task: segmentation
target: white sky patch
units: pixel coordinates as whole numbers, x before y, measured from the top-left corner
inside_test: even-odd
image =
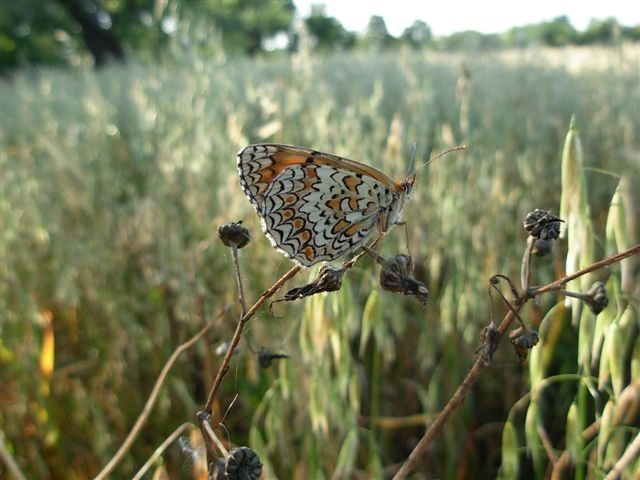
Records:
[[[539,0],[532,2],[512,2],[496,0],[471,1],[467,0],[369,0],[365,2],[349,0],[294,0],[299,16],[307,17],[311,10],[311,4],[325,4],[327,16],[335,17],[349,31],[360,32],[364,31],[371,16],[378,15],[384,18],[389,33],[397,37],[416,20],[421,20],[429,25],[434,35],[441,36],[463,31],[472,30],[484,33],[502,33],[513,27],[553,20],[557,17],[566,15],[575,29],[581,31],[585,30],[592,19],[603,20],[612,17],[616,18],[622,25],[629,26],[640,24],[640,9],[637,0],[605,0],[596,2],[580,0]]]

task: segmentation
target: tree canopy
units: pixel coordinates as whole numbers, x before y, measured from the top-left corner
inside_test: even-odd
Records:
[[[314,5],[308,17],[300,20],[293,0],[168,0],[161,2],[154,0],[40,0],[36,2],[10,1],[0,3],[0,72],[32,65],[75,65],[92,62],[97,67],[132,57],[143,61],[159,60],[167,57],[175,44],[187,44],[209,50],[216,49],[227,54],[260,54],[273,49],[271,40],[277,36],[285,37],[286,50],[297,49],[300,29],[304,28],[311,39],[312,48],[320,53],[357,48],[381,50],[407,46],[414,49],[429,48],[445,50],[522,47],[533,45],[559,46],[628,41],[640,41],[640,26],[624,27],[614,19],[594,20],[584,32],[578,32],[565,16],[541,23],[513,28],[502,35],[462,32],[435,39],[428,24],[418,19],[397,38],[389,34],[383,17],[372,16],[364,33],[359,34],[346,30],[336,18],[328,16],[323,5]]]

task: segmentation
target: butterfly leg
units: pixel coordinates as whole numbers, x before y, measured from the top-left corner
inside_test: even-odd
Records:
[[[379,251],[382,237],[384,236],[385,230],[383,222],[379,222],[377,229],[377,234],[375,240],[369,245],[362,245],[362,251],[360,255],[366,253],[375,259],[377,263],[382,263],[384,260],[384,258],[380,256]]]
[[[410,246],[409,237],[409,231],[408,222],[404,221],[403,222],[399,222],[395,224],[404,226],[405,240],[405,242],[407,250],[409,256],[412,257]]]

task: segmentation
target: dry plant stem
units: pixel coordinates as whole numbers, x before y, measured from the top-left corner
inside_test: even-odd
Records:
[[[548,292],[562,289],[566,283],[588,273],[620,261],[626,258],[640,253],[640,245],[637,245],[625,251],[592,264],[572,274],[541,287],[528,292],[530,298]]]
[[[20,468],[18,464],[14,458],[9,452],[6,447],[5,437],[4,432],[0,429],[0,458],[6,467],[7,468],[7,472],[11,474],[15,480],[27,480]]]
[[[622,474],[626,467],[640,455],[640,434],[637,434],[632,442],[625,451],[624,453],[609,472],[605,478],[605,480],[615,480],[622,478]]]
[[[402,465],[392,480],[400,480],[406,478],[421,458],[424,458],[427,450],[433,441],[442,429],[454,411],[463,401],[467,393],[476,382],[485,364],[482,358],[478,357],[465,378],[462,382],[446,405],[426,431],[407,459]],[[498,328],[501,335],[505,332],[516,317],[515,312],[521,308],[521,305],[508,312]]]
[[[541,442],[549,460],[554,467],[558,462],[559,459],[555,452],[554,453],[553,447],[546,430],[541,423],[536,426],[536,428]]]
[[[449,401],[430,426],[396,474],[392,479],[397,480],[405,479],[421,458],[425,456],[427,450],[454,411],[463,401],[467,393],[477,380],[481,371],[485,364],[482,358],[478,357],[465,378]],[[516,318],[526,301],[542,293],[561,289],[567,282],[597,269],[610,265],[630,256],[640,253],[640,244],[626,251],[605,259],[549,284],[532,291],[527,291],[515,299],[510,305],[510,310],[506,315],[498,328],[501,338]],[[634,459],[633,454],[640,450],[640,436],[638,436],[625,454],[619,461],[614,470],[619,472],[618,465],[623,469],[626,464],[621,461],[628,457]]]
[[[525,251],[525,255],[523,257],[521,271],[521,285],[524,291],[528,291],[530,284],[531,262],[531,257],[532,253],[535,243],[535,237],[529,236],[527,240],[527,247]]]
[[[109,475],[128,452],[144,425],[147,421],[156,402],[160,390],[170,370],[180,355],[191,347],[207,333],[217,322],[212,320],[187,341],[176,348],[165,364],[157,379],[144,407],[141,413],[120,448],[94,480],[102,480],[108,477]],[[221,318],[225,311],[221,311],[216,317],[216,320]]]
[[[208,441],[207,446],[215,445],[220,453],[223,457],[227,457],[229,453],[225,447],[216,434],[211,425],[211,420],[210,415],[204,412],[199,412],[198,419],[202,435]],[[206,463],[210,463],[209,461]]]
[[[138,480],[142,479],[144,475],[158,460],[165,451],[184,431],[193,426],[193,424],[189,422],[185,422],[172,432],[153,453],[132,479],[133,480]]]
[[[378,417],[374,418],[359,416],[359,424],[366,427],[372,425],[381,429],[387,430],[404,429],[410,427],[418,427],[424,425],[428,420],[426,414],[417,414],[401,417]]]
[[[236,279],[238,285],[239,297],[239,302],[241,306],[241,317],[244,317],[246,313],[246,303],[242,281],[240,272],[238,256],[238,249],[236,244],[232,244],[232,254],[234,266],[235,267]]]
[[[503,301],[509,308],[520,324],[522,328],[526,328],[525,324],[520,317],[518,312],[515,309],[514,305],[511,304],[504,295],[497,287],[496,285],[492,285],[492,286],[500,296]],[[499,327],[498,329],[501,336],[509,326],[508,324],[503,332]],[[515,296],[518,300],[519,296],[517,293]],[[515,303],[519,303],[519,301]],[[493,323],[493,316],[492,321]]]
[[[301,267],[296,265],[283,275],[274,285],[264,292],[252,307],[243,315],[240,318],[228,349],[219,368],[208,397],[204,410],[207,413],[211,414],[213,402],[222,381],[229,368],[231,358],[240,340],[245,325],[248,321],[266,301],[274,295],[285,283],[299,272]]]

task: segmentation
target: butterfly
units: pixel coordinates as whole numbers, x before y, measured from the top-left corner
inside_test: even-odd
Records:
[[[254,144],[241,149],[237,155],[237,166],[242,189],[258,213],[264,233],[276,249],[301,266],[308,267],[322,261],[331,261],[354,252],[378,240],[390,227],[399,222],[402,209],[414,186],[415,171],[403,180],[395,181],[379,170],[363,163],[303,147],[278,144]]]

